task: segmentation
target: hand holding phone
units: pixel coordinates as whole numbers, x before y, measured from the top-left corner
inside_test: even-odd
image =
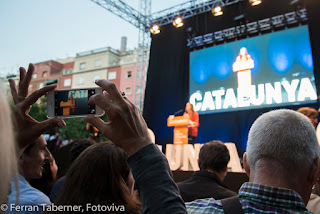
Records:
[[[56,90],[48,93],[47,106],[47,113],[49,118],[56,117],[66,118],[75,117],[97,116],[98,117],[103,116],[104,112],[99,106],[95,105],[89,105],[88,101],[90,97],[96,94],[102,94],[103,89],[99,87],[95,87],[97,88],[92,88],[70,89]]]
[[[152,144],[149,134],[147,126],[141,113],[137,106],[132,103],[124,96],[120,92],[117,88],[114,83],[106,80],[97,80],[96,84],[101,87],[106,91],[109,96],[105,96],[104,94],[99,94],[95,95],[90,98],[89,103],[98,105],[105,110],[108,117],[108,123],[104,122],[101,118],[91,117],[86,117],[84,121],[88,122],[99,129],[103,135],[109,139],[118,146],[125,150],[129,156],[130,156],[139,150],[143,147],[147,145]]]

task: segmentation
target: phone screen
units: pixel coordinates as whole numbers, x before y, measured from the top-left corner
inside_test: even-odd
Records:
[[[91,96],[95,94],[95,89],[90,89],[86,90],[78,90],[58,91],[54,92],[55,106],[55,116],[81,115],[95,114],[96,113],[96,109],[95,105],[90,105],[89,106],[88,101]]]

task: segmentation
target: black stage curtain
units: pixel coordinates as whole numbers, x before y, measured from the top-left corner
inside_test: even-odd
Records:
[[[144,110],[144,117],[149,127],[154,131],[156,138],[156,142],[162,145],[173,142],[173,128],[167,128],[167,117],[177,111],[184,108],[189,96],[189,50],[187,46],[187,37],[186,29],[191,26],[196,31],[196,36],[214,32],[238,25],[233,19],[240,14],[244,13],[250,22],[290,12],[295,9],[288,5],[292,0],[264,0],[262,4],[254,7],[250,6],[247,0],[239,4],[232,5],[224,9],[224,14],[219,17],[214,17],[211,12],[190,18],[184,21],[184,26],[177,29],[172,24],[161,27],[161,33],[156,35],[152,35],[152,39],[145,97]],[[203,143],[213,140],[221,140],[224,142],[235,142],[241,155],[245,150],[248,132],[252,124],[257,117],[263,113],[272,109],[270,108],[264,108],[264,109],[248,110],[233,112],[213,114],[201,115],[200,120],[199,134],[196,143]],[[309,27],[314,60],[314,67],[318,93],[320,90],[319,86],[320,62],[320,23],[319,19],[320,9],[320,5],[318,0],[305,0],[304,3],[307,6],[309,19]],[[302,106],[289,106],[286,108],[297,109]],[[319,105],[308,105],[317,109]]]

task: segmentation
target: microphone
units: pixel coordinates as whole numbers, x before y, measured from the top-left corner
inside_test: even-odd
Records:
[[[174,113],[174,116],[179,113],[183,112],[184,110],[185,109],[180,109],[180,110]]]

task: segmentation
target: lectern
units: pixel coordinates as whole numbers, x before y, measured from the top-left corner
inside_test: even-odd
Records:
[[[74,108],[75,106],[75,100],[69,100],[66,102],[61,101],[60,103],[60,107],[64,108],[63,109],[63,116],[70,115],[70,108]]]
[[[174,145],[181,145],[188,144],[188,132],[189,118],[186,116],[178,116],[170,115],[167,120],[167,126],[170,127],[174,127],[174,142],[173,140]]]

